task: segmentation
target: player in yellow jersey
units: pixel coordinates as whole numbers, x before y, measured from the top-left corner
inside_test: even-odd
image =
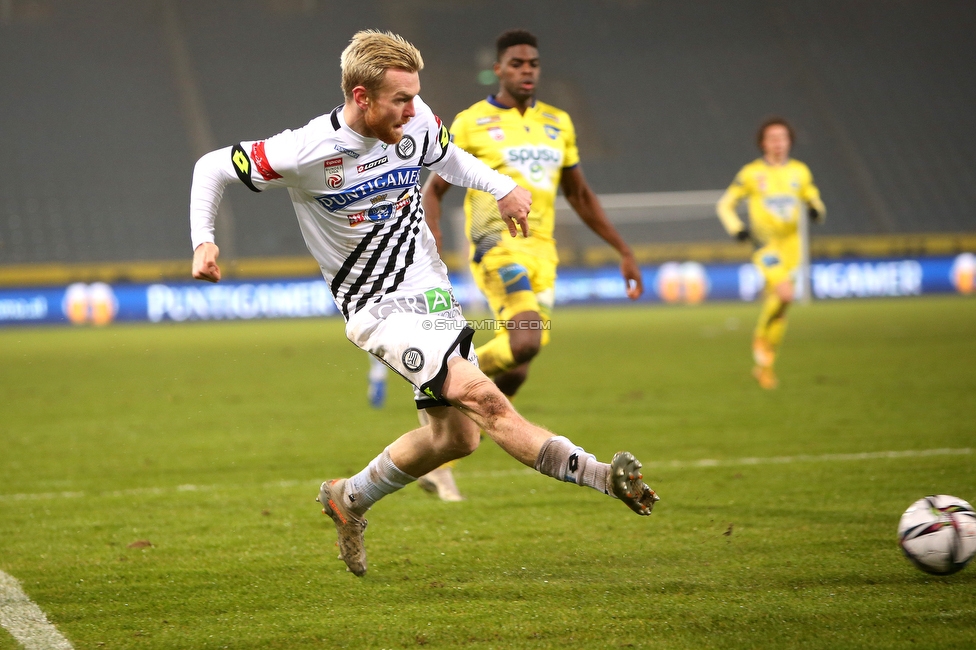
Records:
[[[757,141],[762,157],[744,166],[717,204],[718,216],[728,233],[741,241],[751,241],[758,247],[751,258],[765,278],[764,301],[753,339],[754,376],[762,388],[771,389],[779,385],[773,366],[786,329],[786,312],[793,299],[796,275],[801,255],[798,225],[803,208],[813,222],[823,222],[826,211],[809,169],[805,164],[789,157],[795,133],[787,120],[773,116],[762,123],[757,134]],[[744,199],[748,200],[749,224],[745,225],[736,212],[736,205]]]
[[[620,267],[629,298],[636,299],[643,293],[642,276],[631,250],[607,218],[597,197],[582,174],[573,123],[567,113],[534,98],[541,70],[536,36],[524,30],[509,30],[496,40],[497,58],[493,69],[499,80],[499,92],[459,113],[450,128],[454,143],[501,173],[509,175],[533,194],[528,236],[512,238],[489,194],[470,189],[465,196],[466,232],[470,245],[470,264],[474,279],[490,305],[498,326],[493,339],[476,349],[481,370],[492,379],[505,395],[514,396],[527,377],[530,362],[549,341],[549,324],[553,306],[558,257],[553,237],[556,196],[559,188],[584,223],[620,253],[622,259]],[[440,247],[441,201],[451,184],[432,173],[422,193],[426,220]],[[430,481],[449,480],[449,468],[442,468],[428,475]]]

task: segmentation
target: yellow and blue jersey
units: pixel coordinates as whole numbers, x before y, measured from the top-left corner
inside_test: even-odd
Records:
[[[797,235],[800,210],[805,208],[804,204],[813,206],[823,217],[825,209],[809,168],[798,160],[790,159],[782,165],[770,165],[762,157],[743,167],[717,204],[718,215],[729,234],[734,235],[743,229],[744,225],[734,209],[742,199],[748,199],[749,228],[755,239],[764,244],[792,238]]]
[[[490,96],[458,114],[451,128],[454,143],[475,156],[492,168],[513,178],[518,184],[531,192],[533,201],[528,217],[530,237],[508,237],[508,228],[501,218],[495,199],[487,193],[469,189],[465,197],[466,233],[471,243],[472,261],[479,262],[487,251],[498,245],[556,259],[553,235],[555,216],[555,201],[563,169],[575,166],[579,161],[575,130],[568,113],[538,100],[521,115],[517,109],[504,107]]]

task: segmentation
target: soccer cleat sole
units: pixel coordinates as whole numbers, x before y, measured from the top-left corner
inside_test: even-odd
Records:
[[[337,502],[344,483],[344,479],[332,479],[322,483],[319,494],[316,499],[323,507],[322,512],[333,520],[336,527],[339,550],[339,558],[345,562],[348,570],[357,576],[363,576],[367,571],[367,562],[364,541],[364,532],[367,526],[367,520],[356,517],[339,506]]]
[[[642,465],[630,452],[619,452],[613,457],[609,479],[611,492],[637,514],[643,516],[650,515],[656,502],[660,500],[656,493],[642,481],[643,476],[641,472]]]

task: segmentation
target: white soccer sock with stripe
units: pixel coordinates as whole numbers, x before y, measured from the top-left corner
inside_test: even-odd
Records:
[[[611,494],[607,489],[607,479],[610,473],[610,464],[598,462],[594,455],[587,452],[563,436],[553,436],[544,443],[534,464],[535,469],[541,473],[563,481],[590,487],[605,494]]]
[[[365,513],[375,502],[415,481],[417,479],[405,473],[395,466],[390,455],[388,446],[381,454],[376,457],[361,471],[347,480],[345,491],[343,497],[346,506],[358,514]]]

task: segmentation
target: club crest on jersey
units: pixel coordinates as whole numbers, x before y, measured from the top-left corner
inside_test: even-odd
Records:
[[[549,125],[544,125],[544,130],[546,134],[550,139],[555,140],[559,137],[560,129],[556,127]]]
[[[383,156],[383,157],[367,162],[357,166],[357,173],[362,173],[369,170],[382,165],[386,164],[388,161],[388,156]]]
[[[395,151],[398,157],[405,160],[410,158],[416,153],[416,142],[410,135],[404,135],[395,147]]]
[[[503,130],[499,127],[488,127],[488,134],[496,141],[503,141],[505,138],[505,134]]]
[[[335,150],[341,153],[343,153],[355,159],[358,159],[360,154],[354,151],[348,149],[340,145],[336,144],[334,147]]]
[[[413,193],[408,193],[405,197],[394,203],[387,201],[387,194],[382,194],[369,200],[373,204],[369,209],[347,216],[351,227],[364,222],[372,222],[383,221],[394,216],[396,212],[409,205],[413,198]]]
[[[412,372],[418,372],[424,367],[425,361],[424,356],[421,350],[412,346],[403,352],[401,359],[403,364],[406,369]]]
[[[343,162],[342,157],[325,160],[324,164],[326,183],[330,189],[337,189],[342,187],[344,183]]]

